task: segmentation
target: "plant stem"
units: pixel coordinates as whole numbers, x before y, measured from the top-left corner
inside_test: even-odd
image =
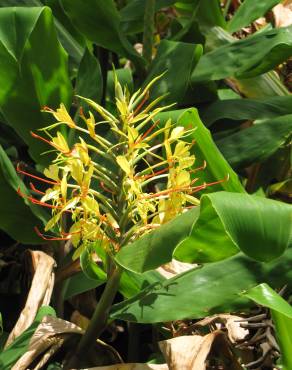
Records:
[[[117,267],[115,267],[110,276],[106,284],[105,288],[97,305],[94,313],[92,318],[86,331],[82,337],[79,343],[75,354],[70,359],[68,364],[66,364],[65,369],[69,369],[76,368],[84,356],[95,343],[97,338],[98,338],[105,328],[107,323],[109,311],[115,296],[118,289],[121,274],[121,270]]]
[[[150,65],[152,59],[153,39],[155,26],[154,26],[155,4],[155,0],[146,0],[144,18],[144,22],[143,43],[143,56],[146,60],[149,66],[149,63]]]

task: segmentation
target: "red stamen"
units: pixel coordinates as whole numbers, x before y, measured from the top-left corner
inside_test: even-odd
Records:
[[[136,144],[140,143],[143,140],[152,132],[155,127],[159,124],[160,120],[156,120],[158,121],[155,121],[153,125],[145,132],[141,138],[141,139],[134,143]]]
[[[111,194],[115,194],[115,192],[107,188],[104,184],[104,182],[100,181],[101,188],[105,191],[111,193]]]
[[[77,234],[80,234],[81,233],[81,229],[78,231],[69,233],[63,232],[61,232],[61,235],[65,236],[69,236]]]
[[[44,234],[43,234],[39,231],[38,227],[35,226],[34,229],[37,235],[43,239],[43,240],[50,241],[63,241],[70,240],[71,237],[69,236],[64,238],[60,237],[49,237],[49,238],[44,236]]]
[[[49,112],[54,112],[54,110],[47,106],[43,106],[42,111]]]
[[[139,176],[136,176],[133,178],[138,179],[146,179],[151,178],[157,175],[159,175],[168,171],[169,171],[170,168],[168,166],[167,168],[154,172],[151,174]]]
[[[30,188],[35,192],[42,195],[45,195],[45,192],[43,192],[35,188],[34,184],[30,182]]]
[[[86,118],[84,114],[84,112],[83,107],[80,107],[79,109],[79,113],[80,117],[85,118]]]
[[[204,159],[203,164],[203,165],[199,167],[189,171],[190,173],[194,173],[198,171],[203,170],[206,168],[207,164],[207,163]]]
[[[196,178],[192,180],[190,184],[191,185],[192,185],[200,179],[198,178]]]
[[[143,99],[136,109],[135,108],[134,115],[134,116],[138,113],[148,99],[149,97],[149,91],[147,91]]]
[[[201,190],[207,188],[205,187],[210,186],[218,184],[229,180],[229,176],[228,174],[227,178],[213,182],[209,183],[205,183],[202,185],[195,187],[185,186],[180,188],[168,189],[162,191],[154,194],[151,194],[147,196],[138,199],[148,199],[157,197],[170,194],[171,193],[184,191],[192,193],[197,192]]]
[[[44,142],[48,144],[58,150],[64,154],[68,154],[71,152],[67,152],[65,151],[60,147],[51,141],[50,141],[39,135],[38,135],[31,131],[31,136]]]
[[[60,184],[57,182],[55,182],[41,178],[37,176],[31,174],[20,169],[20,164],[18,163],[16,168],[17,172],[25,175],[36,179],[43,182],[54,185]]]

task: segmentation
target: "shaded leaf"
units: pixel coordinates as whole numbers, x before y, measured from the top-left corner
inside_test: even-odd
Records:
[[[6,121],[22,138],[29,147],[30,153],[35,160],[44,163],[48,162],[50,156],[40,156],[41,153],[47,150],[47,146],[31,137],[30,131],[46,126],[50,122],[48,116],[40,112],[41,108],[46,105],[54,108],[62,102],[66,105],[70,103],[72,90],[67,69],[67,56],[58,41],[51,11],[48,7],[30,8],[17,7],[13,8],[0,8],[0,81],[2,88],[0,94],[0,109]],[[45,48],[43,40],[46,40]]]
[[[99,103],[101,99],[103,90],[103,84],[101,72],[100,65],[97,59],[92,55],[88,49],[86,49],[80,62],[80,63],[76,80],[76,84],[75,91],[76,89],[76,94],[93,100]]]
[[[248,78],[257,76],[272,69],[292,55],[292,40],[291,35],[292,31],[292,27],[287,27],[258,32],[241,40],[235,41],[220,47],[202,56],[191,77],[192,82],[196,82],[208,80],[217,80],[228,77],[243,78]]]
[[[282,0],[263,0],[259,1],[249,0],[244,0],[244,1],[237,10],[230,21],[228,22],[227,26],[227,30],[232,33],[239,30],[244,27],[248,25],[257,19],[265,15],[270,9]]]
[[[121,31],[120,26],[120,15],[113,0],[95,0],[85,4],[83,0],[75,0],[73,3],[69,0],[63,0],[61,1],[65,11],[73,23],[90,41],[94,42],[98,45],[122,55],[126,56],[142,67],[143,63],[143,60],[129,42]]]
[[[11,162],[2,147],[0,145],[0,185],[1,191],[0,214],[0,228],[10,235],[14,239],[26,244],[38,244],[41,240],[34,231],[35,226],[41,226],[40,219],[45,220],[46,218],[44,213],[39,209],[34,206],[27,203],[17,194],[18,187],[24,194],[28,194],[24,184],[18,176]]]
[[[246,167],[256,162],[259,162],[265,160],[278,150],[291,137],[292,131],[292,115],[282,116],[261,122],[243,130],[237,132],[217,141],[216,142],[220,150],[233,168],[241,168]]]
[[[270,98],[260,99],[232,99],[218,100],[210,105],[208,107],[201,115],[203,121],[208,127],[216,121],[225,118],[236,120],[248,120],[267,119],[276,118],[279,116],[287,115],[292,113],[292,96],[275,96]]]
[[[244,297],[240,293],[261,283],[265,282],[274,287],[280,287],[287,283],[290,288],[292,281],[292,273],[291,269],[292,257],[292,248],[288,248],[284,254],[276,260],[266,263],[254,261],[241,253],[222,261],[208,264],[200,268],[195,268],[166,281],[149,287],[134,297],[112,307],[111,317],[129,321],[145,323],[161,322],[191,318],[201,318],[217,313],[237,311],[246,308],[250,305],[250,301]]]
[[[155,77],[165,72],[165,75],[159,80],[155,84],[151,90],[151,100],[157,98],[165,94],[169,95],[163,99],[163,104],[178,103],[182,102],[186,91],[190,81],[189,80],[191,72],[197,63],[202,53],[202,46],[188,43],[166,40],[160,41],[160,43],[155,57],[150,66],[150,70],[144,83],[144,87]],[[181,68],[181,61],[184,60],[184,69]]]

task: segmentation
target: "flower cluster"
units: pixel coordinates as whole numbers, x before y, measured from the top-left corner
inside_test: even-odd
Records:
[[[199,179],[190,175],[205,166],[194,169],[195,157],[190,151],[194,144],[188,139],[194,128],[188,129],[176,125],[169,120],[163,126],[156,115],[171,106],[157,107],[161,97],[148,104],[150,88],[160,76],[158,76],[143,89],[135,92],[131,97],[126,87],[123,88],[115,77],[116,109],[115,115],[90,99],[79,97],[95,111],[95,115],[102,118],[97,123],[94,115],[90,110],[86,116],[81,109],[79,123],[72,119],[63,104],[55,111],[47,107],[43,110],[53,115],[57,122],[43,130],[46,137],[32,132],[34,137],[47,142],[56,152],[56,158],[50,166],[44,170],[45,179],[28,174],[19,168],[18,171],[42,181],[50,186],[43,192],[31,185],[32,189],[40,198],[28,197],[32,202],[52,209],[52,216],[45,228],[45,233],[50,230],[60,233],[58,237],[49,237],[37,230],[40,236],[47,240],[71,240],[73,245],[78,248],[75,257],[91,242],[99,241],[104,248],[113,253],[142,234],[168,221],[189,208],[198,205],[199,201],[193,194],[210,184],[194,185]],[[53,137],[51,133],[60,124],[66,125],[80,134],[77,142],[71,146],[59,130]]]

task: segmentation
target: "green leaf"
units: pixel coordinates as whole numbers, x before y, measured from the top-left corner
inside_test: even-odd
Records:
[[[200,216],[189,237],[178,246],[174,253],[174,257],[186,262],[196,262],[200,256],[199,251],[203,256],[209,250],[210,256],[214,255],[219,248],[219,254],[223,250],[235,252],[234,247],[241,250],[250,257],[260,261],[269,261],[282,255],[285,250],[288,246],[292,233],[292,207],[284,203],[246,194],[240,194],[224,192],[205,195],[201,198],[201,209]],[[223,227],[224,233],[219,229],[212,230],[211,226],[215,224],[215,220],[221,222]],[[233,242],[233,249],[225,244]],[[226,238],[221,240],[220,236]]]
[[[137,322],[146,323],[163,322],[188,318],[199,318],[222,312],[232,312],[249,307],[250,302],[244,297],[240,293],[257,285],[263,281],[274,287],[280,287],[287,283],[290,288],[292,284],[292,272],[291,268],[292,258],[292,248],[288,248],[281,257],[273,261],[266,263],[257,262],[240,253],[223,261],[208,264],[200,268],[195,268],[170,279],[147,288],[136,296],[112,307],[111,318]]]
[[[151,99],[158,98],[164,94],[168,94],[168,96],[162,100],[164,104],[175,103],[173,102],[179,103],[183,102],[183,99],[188,86],[191,72],[197,63],[202,53],[202,46],[188,43],[165,40],[163,40],[159,45],[156,56],[152,63],[151,62],[149,73],[144,83],[144,87],[155,77],[166,71],[164,76],[155,84],[151,90]],[[181,61],[184,60],[184,68],[181,70]]]
[[[177,125],[181,125],[188,128],[192,127],[196,130],[188,137],[188,140],[196,142],[192,149],[196,159],[195,167],[201,166],[206,160],[206,168],[198,173],[197,177],[201,178],[199,183],[204,182],[208,183],[220,180],[226,180],[217,185],[206,188],[205,192],[224,190],[234,192],[245,192],[245,191],[239,180],[237,174],[232,169],[228,163],[224,158],[217,147],[212,138],[210,132],[203,124],[200,119],[196,109],[192,108],[184,112],[177,121]],[[169,116],[171,119],[171,111]]]
[[[58,41],[51,11],[48,7],[36,8],[29,7],[27,8],[17,7],[15,8],[0,8],[0,83],[2,87],[0,93],[0,109],[6,121],[22,138],[29,147],[30,154],[38,162],[47,163],[50,156],[40,156],[40,154],[49,148],[39,141],[31,137],[30,131],[46,126],[50,121],[49,115],[40,112],[41,108],[45,105],[55,108],[62,102],[68,105],[71,100],[72,89],[67,70],[67,56]]]
[[[258,1],[250,0],[244,0],[244,1],[237,10],[232,18],[227,25],[227,30],[232,33],[237,31],[246,26],[250,24],[257,19],[264,16],[271,8],[278,4],[282,0],[262,0]]]
[[[96,102],[100,102],[101,100],[103,89],[103,83],[100,66],[98,59],[93,56],[87,48],[84,53],[80,63],[76,80],[76,95],[82,96],[93,100]]]
[[[164,277],[156,271],[148,271],[142,274],[135,273],[131,271],[123,270],[121,277],[119,288],[119,292],[126,298],[129,298],[137,294],[142,290],[148,286],[152,285],[153,283],[166,281]]]
[[[17,193],[18,187],[23,194],[28,194],[27,190],[24,184],[18,176],[11,162],[2,147],[0,145],[0,187],[1,191],[0,214],[0,228],[10,235],[14,239],[25,244],[39,244],[41,240],[34,231],[34,226],[41,226],[40,219],[41,219],[45,222],[46,218],[46,214],[39,208],[20,197]]]
[[[240,182],[236,173],[232,169],[219,150],[213,140],[209,130],[205,127],[200,118],[196,109],[192,108],[193,109],[182,109],[159,113],[156,118],[160,120],[160,126],[163,126],[169,118],[179,126],[187,127],[187,129],[194,128],[194,132],[190,134],[186,140],[195,142],[191,150],[192,154],[194,154],[196,158],[195,167],[201,167],[206,161],[206,168],[202,171],[198,172],[198,176],[200,179],[200,183],[204,182],[208,183],[218,180],[226,179],[226,181],[207,187],[203,192],[209,192],[223,190],[234,192],[245,192],[244,188]],[[229,177],[227,182],[228,175]]]
[[[291,136],[292,130],[292,115],[282,116],[261,122],[243,130],[237,132],[215,142],[224,156],[233,168],[244,168],[256,162],[259,162],[265,160],[278,150]]]
[[[83,46],[84,42],[83,37],[79,34],[65,14],[58,0],[49,0],[45,1],[35,0],[1,0],[0,7],[10,7],[14,6],[21,7],[43,7],[44,3],[51,8],[54,15],[54,21],[59,40],[64,48],[72,59],[75,65],[78,66],[82,57],[83,53]]]
[[[98,281],[105,282],[106,280],[106,274],[102,268],[98,266],[98,264],[92,259],[91,250],[90,248],[87,248],[81,253],[80,258],[80,265],[82,269],[83,272],[87,278]]]
[[[126,38],[120,28],[120,15],[113,0],[94,0],[84,3],[84,0],[76,0],[73,2],[70,0],[61,0],[64,9],[74,26],[80,30],[90,41],[94,42],[98,45],[122,55],[126,56],[140,66],[144,63],[142,58],[135,50]]]
[[[41,321],[42,321],[43,317],[48,315],[52,316],[56,316],[55,312],[53,308],[49,306],[42,306],[39,310],[35,319],[31,326],[27,329],[10,344],[4,351],[0,353],[0,369],[11,369],[16,362],[28,349],[30,340]]]
[[[222,12],[220,8],[220,4],[218,0],[211,0],[207,1],[201,0],[197,14],[197,18],[200,28],[204,34],[206,31],[207,33],[210,28],[217,26],[224,28],[222,29],[226,28],[226,23]]]
[[[121,18],[121,27],[124,32],[128,34],[135,33],[139,33],[143,31],[143,22],[145,7],[145,0],[133,0],[123,7],[120,12]],[[156,0],[155,5],[155,12],[162,8],[170,6],[176,2],[176,0]]]
[[[62,292],[62,296],[64,300],[68,300],[70,298],[74,296],[85,292],[96,288],[97,287],[103,284],[104,284],[105,280],[99,279],[94,279],[87,277],[83,271],[81,271],[69,278],[64,281],[63,289]]]
[[[258,304],[262,306],[268,307],[269,309],[274,310],[292,320],[292,307],[289,303],[273,290],[270,286],[265,283],[263,283],[243,293],[243,295],[249,298]]]
[[[271,314],[273,321],[275,325],[276,333],[281,352],[282,361],[283,365],[283,369],[288,370],[292,368],[292,359],[291,355],[292,341],[292,306],[287,302],[279,295],[268,285],[264,283],[257,286],[251,289],[247,292],[243,294],[258,304],[267,307],[271,310]]]
[[[174,257],[184,262],[195,263],[214,262],[231,256],[241,251],[251,257],[260,261],[269,261],[282,255],[289,243],[292,232],[291,224],[292,216],[292,207],[284,203],[259,197],[243,194],[223,192],[202,195],[201,205],[177,217],[173,220],[127,246],[123,247],[116,257],[117,262],[125,268],[137,272],[142,272],[156,268],[170,261]]]
[[[208,126],[221,119],[226,118],[234,120],[251,120],[275,118],[292,113],[292,96],[276,96],[262,99],[233,99],[219,100],[209,105],[201,115],[202,121]]]
[[[199,207],[192,210],[179,216],[162,226],[157,230],[149,233],[138,239],[129,245],[122,248],[120,252],[116,255],[116,261],[125,268],[131,271],[140,273],[157,268],[161,265],[171,261],[174,248],[189,235],[193,225],[199,215]]]
[[[241,40],[235,41],[220,47],[204,55],[200,60],[191,77],[192,83],[207,80],[217,80],[228,77],[243,78],[255,77],[272,69],[292,55],[292,26],[284,28],[280,28],[258,32]]]

